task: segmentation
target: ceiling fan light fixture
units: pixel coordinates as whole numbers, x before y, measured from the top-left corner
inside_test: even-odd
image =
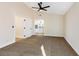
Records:
[[[51,7],[49,5],[47,6],[42,7],[42,4],[44,3],[40,2],[38,4],[39,7],[33,7],[31,8],[38,9],[38,12],[42,10],[44,11],[48,11],[45,9]]]

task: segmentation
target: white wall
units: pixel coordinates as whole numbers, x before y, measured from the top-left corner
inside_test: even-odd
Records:
[[[44,19],[44,35],[47,36],[51,36],[64,37],[64,20],[63,15],[54,14],[50,14],[45,12],[40,12],[40,13],[42,16],[41,18]],[[33,18],[38,19],[39,18],[38,14],[39,16],[39,13],[36,13],[34,11],[34,16],[37,16]]]
[[[1,1],[0,6],[0,48],[4,47],[10,44],[15,42],[15,29],[16,28],[12,29],[12,25],[16,26],[15,25],[15,19],[17,18],[14,18],[18,16],[21,17],[29,17],[33,19],[34,18],[32,13],[32,9],[28,8],[24,3],[17,2],[19,3],[10,3],[12,2],[8,3],[9,2],[5,3],[7,2],[2,3]]]
[[[11,9],[8,3],[0,3],[0,48],[4,47],[5,46],[15,42],[15,34],[14,36],[15,31],[14,30],[16,29],[12,29],[12,26],[14,26],[14,14],[13,14]]]
[[[51,36],[64,37],[64,20],[62,15],[53,14],[49,14],[45,13],[44,15],[43,13],[43,18],[45,22],[44,23],[44,35],[47,36]]]
[[[75,3],[65,16],[65,26],[66,24],[65,29],[65,37],[68,42],[77,53],[79,54],[79,3]]]

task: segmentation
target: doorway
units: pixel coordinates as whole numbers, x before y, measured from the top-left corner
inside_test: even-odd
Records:
[[[39,20],[35,20],[34,25],[34,29],[35,35],[43,35],[44,33],[44,20],[42,19],[37,19]]]
[[[33,35],[33,26],[32,19],[31,19],[27,17],[16,17],[15,21],[16,31],[16,41],[23,40],[21,39],[27,38]]]

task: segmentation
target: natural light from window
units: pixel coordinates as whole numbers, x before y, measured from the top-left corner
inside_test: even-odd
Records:
[[[43,56],[46,56],[45,50],[43,45],[41,45],[41,49]]]

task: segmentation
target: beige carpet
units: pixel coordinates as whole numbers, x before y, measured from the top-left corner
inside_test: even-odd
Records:
[[[32,37],[25,39],[21,39],[17,42],[8,46],[1,49],[0,50],[0,56],[41,56],[45,55],[42,53],[41,47],[43,44],[44,50],[44,54],[45,52],[46,56],[77,56],[77,54],[75,52],[65,40],[64,38],[54,37],[39,36],[38,36],[32,36]]]

